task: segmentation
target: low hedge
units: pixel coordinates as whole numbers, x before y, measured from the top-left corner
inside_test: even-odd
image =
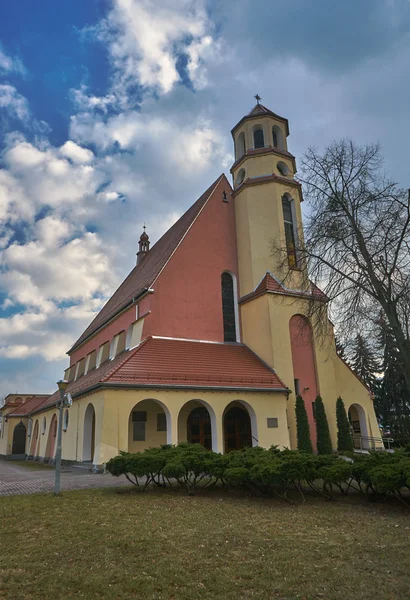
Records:
[[[166,445],[132,454],[123,452],[106,463],[106,469],[114,476],[125,475],[131,483],[143,490],[149,485],[164,487],[183,487],[192,495],[198,487],[207,488],[220,484],[224,486],[237,487],[259,494],[274,495],[289,501],[288,493],[296,491],[301,499],[305,502],[305,490],[310,489],[320,494],[327,500],[333,499],[337,493],[346,494],[353,489],[374,499],[395,496],[406,505],[410,506],[408,495],[410,488],[410,447],[392,453],[384,452],[374,452],[366,455],[350,453],[344,456],[336,455],[315,455],[297,451],[281,450],[274,446],[269,449],[258,447],[248,448],[223,455],[209,451],[199,444],[182,443],[176,446]]]

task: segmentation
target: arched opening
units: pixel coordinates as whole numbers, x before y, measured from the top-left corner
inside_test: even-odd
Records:
[[[245,136],[243,132],[239,134],[237,141],[237,148],[236,159],[240,158],[244,155],[246,151]]]
[[[136,404],[129,415],[128,428],[128,452],[138,452],[150,447],[158,447],[168,443],[172,443],[171,432],[171,419],[169,411],[165,404],[155,399],[145,399]]]
[[[253,134],[254,144],[254,149],[262,148],[265,146],[264,139],[264,134],[262,126],[258,125],[254,128]]]
[[[56,442],[57,430],[57,419],[56,415],[53,415],[50,425],[45,455],[45,459],[54,459],[54,454]]]
[[[243,403],[239,402],[232,403],[225,409],[223,419],[224,445],[224,449],[225,453],[235,450],[239,450],[253,445],[257,445],[257,440],[252,430],[252,424],[250,415]]]
[[[36,451],[39,434],[39,422],[40,421],[36,420],[31,438],[30,450],[29,455],[35,457],[36,455]]]
[[[282,131],[279,126],[275,125],[272,129],[273,146],[278,149],[284,151],[285,147],[283,135]]]
[[[234,342],[238,341],[237,330],[237,318],[236,311],[235,290],[234,279],[231,273],[225,271],[221,276],[222,304],[224,339],[225,342]]]
[[[289,267],[294,268],[298,266],[296,243],[295,226],[294,211],[293,200],[286,193],[282,198],[282,206],[284,223],[285,237],[286,249]]]
[[[313,404],[318,394],[315,359],[311,325],[306,317],[296,314],[290,320],[289,325],[291,345],[294,380],[294,399],[298,394],[303,398],[307,412],[312,443],[315,447],[316,441],[316,429],[313,408]]]
[[[85,412],[84,423],[83,447],[82,460],[84,462],[94,462],[95,444],[95,411],[93,406],[90,402]]]
[[[26,427],[22,421],[19,422],[14,429],[13,435],[12,450],[12,454],[18,455],[25,454],[26,436]]]
[[[178,442],[186,441],[201,444],[206,448],[210,450],[218,451],[216,433],[216,417],[214,412],[210,405],[201,400],[191,400],[182,407],[178,416]]]
[[[348,416],[351,428],[354,447],[356,449],[365,449],[369,448],[369,440],[366,416],[364,409],[358,404],[352,404],[348,411]]]

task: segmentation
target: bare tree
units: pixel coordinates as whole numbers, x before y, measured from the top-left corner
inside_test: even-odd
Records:
[[[410,193],[401,189],[383,174],[379,145],[356,146],[352,141],[344,140],[339,142],[333,142],[322,154],[312,147],[303,158],[301,180],[308,205],[308,214],[303,235],[298,236],[298,248],[301,264],[307,264],[310,278],[322,288],[331,301],[332,316],[342,337],[352,331],[371,331],[380,316],[380,309],[389,324],[400,354],[400,361],[408,392],[410,392]],[[311,314],[323,313],[323,309],[313,300],[310,305]]]

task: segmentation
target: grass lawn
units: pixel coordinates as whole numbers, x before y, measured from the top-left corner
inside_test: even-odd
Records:
[[[169,600],[263,600],[323,599],[400,600],[410,597],[410,515],[396,505],[370,504],[351,498],[329,503],[311,497],[305,505],[288,505],[275,500],[235,496],[218,492],[189,497],[170,491],[151,491],[141,494],[125,490],[106,489],[100,490],[69,492],[58,498],[48,495],[0,497],[0,598],[14,600],[50,599]]]

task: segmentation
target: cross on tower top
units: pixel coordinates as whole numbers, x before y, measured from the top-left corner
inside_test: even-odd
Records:
[[[255,94],[254,97],[256,100],[258,105],[260,104],[261,96],[260,98],[259,94]]]

